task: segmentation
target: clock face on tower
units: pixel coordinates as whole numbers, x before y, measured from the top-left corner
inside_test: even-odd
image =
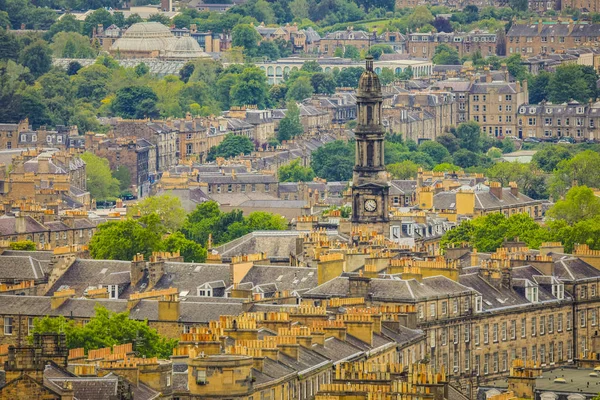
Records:
[[[364,209],[369,212],[372,212],[376,210],[377,208],[377,203],[376,201],[372,199],[369,199],[364,202]]]

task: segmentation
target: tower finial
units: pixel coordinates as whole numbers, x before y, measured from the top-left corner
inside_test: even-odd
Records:
[[[368,54],[365,59],[366,61],[366,71],[368,71],[372,72],[373,70],[373,56],[370,54]]]

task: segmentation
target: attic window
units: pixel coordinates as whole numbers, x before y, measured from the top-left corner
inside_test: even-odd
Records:
[[[276,280],[277,282],[281,282],[281,281],[283,277],[283,275],[279,275]]]
[[[479,313],[482,312],[482,308],[483,302],[482,296],[476,296],[475,299],[475,312]]]
[[[199,272],[201,270],[202,266],[200,265],[199,265],[195,267],[194,272]]]
[[[564,299],[564,284],[560,283],[556,283],[552,285],[552,293],[557,299],[562,300]]]
[[[212,297],[212,290],[208,288],[204,289],[200,289],[199,287],[198,292],[198,296],[201,297]]]
[[[101,274],[105,274],[107,272],[107,268],[103,268],[100,272]]]
[[[314,272],[310,272],[309,271],[308,276],[313,276],[314,274]]]
[[[528,286],[530,287],[526,287],[526,297],[529,301],[533,303],[537,303],[539,301],[538,296],[538,287],[534,286]]]
[[[189,291],[188,290],[180,292],[179,296],[182,297],[184,297],[188,295],[189,293]]]

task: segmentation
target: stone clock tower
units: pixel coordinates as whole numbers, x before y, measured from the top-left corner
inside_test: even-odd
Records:
[[[355,129],[356,149],[356,155],[352,186],[352,223],[353,227],[381,233],[389,236],[388,228],[389,216],[388,206],[389,202],[389,185],[384,160],[384,128],[381,121],[383,100],[379,78],[373,69],[373,58],[369,55],[366,60],[366,70],[360,78],[357,93],[357,124]]]

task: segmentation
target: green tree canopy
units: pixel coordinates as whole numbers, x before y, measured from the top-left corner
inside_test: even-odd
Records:
[[[11,250],[31,251],[35,251],[37,248],[35,242],[28,240],[23,241],[11,242],[10,241],[10,246]]]
[[[243,154],[250,154],[254,150],[254,146],[252,142],[248,137],[235,135],[231,133],[227,135],[223,141],[217,146],[211,148],[208,155],[208,160],[213,161],[218,157],[231,158]]]
[[[206,261],[207,255],[207,250],[198,243],[194,241],[187,239],[183,233],[178,231],[169,235],[166,239],[164,239],[161,246],[164,251],[173,252],[178,251],[183,258],[185,262],[192,262],[201,263]]]
[[[435,139],[438,143],[442,144],[450,153],[453,153],[460,149],[460,144],[458,140],[454,135],[450,133],[446,133],[439,136]]]
[[[360,52],[356,46],[350,45],[346,45],[344,51],[344,58],[348,58],[356,61],[360,60]]]
[[[293,82],[289,87],[287,93],[287,99],[290,100],[301,101],[308,98],[312,96],[314,90],[309,77],[301,76],[296,79]]]
[[[590,172],[600,170],[600,154],[591,150],[587,150],[577,154],[573,158],[564,160],[558,163],[557,167],[550,182],[550,191],[555,199],[562,197],[571,187],[578,185],[596,188],[600,188],[600,174]]]
[[[311,169],[313,168],[301,166],[299,158],[290,163],[279,168],[278,172],[279,182],[308,182],[312,181],[315,176],[315,172]]]
[[[479,123],[472,121],[468,121],[460,124],[456,130],[456,136],[458,139],[459,145],[461,149],[465,149],[474,152],[479,152],[481,149],[481,133]]]
[[[428,154],[433,160],[437,164],[441,163],[450,157],[450,154],[446,147],[439,143],[434,141],[425,141],[418,147],[418,151]]]
[[[99,157],[90,152],[86,152],[81,155],[81,159],[86,163],[87,185],[87,189],[93,199],[102,200],[116,197],[119,193],[119,181],[112,176],[109,163],[107,159]]]
[[[404,180],[409,179],[415,179],[419,168],[418,164],[410,160],[405,160],[403,161],[387,165],[387,171],[391,174],[394,179],[400,179]]]
[[[34,77],[39,77],[50,70],[52,61],[51,57],[52,51],[46,42],[41,40],[37,40],[27,46],[21,51],[19,61],[23,66],[27,67]]]
[[[277,138],[280,142],[285,140],[289,140],[303,133],[304,129],[301,123],[300,118],[300,113],[299,109],[297,105],[294,101],[290,101],[288,105],[285,117],[280,120],[278,131]]]
[[[547,146],[537,151],[534,155],[532,161],[536,166],[542,170],[547,173],[553,172],[561,161],[569,159],[573,156],[572,155],[568,147],[563,145],[553,145],[551,146]]]
[[[460,64],[459,54],[457,50],[450,46],[445,44],[439,44],[435,49],[434,55],[432,59],[434,64],[443,65],[456,65]]]
[[[559,219],[564,220],[567,224],[572,225],[580,221],[595,218],[600,216],[600,200],[591,189],[585,186],[575,186],[568,191],[564,200],[558,200],[551,209],[548,210],[547,215],[554,219]]]
[[[182,206],[181,202],[179,198],[169,194],[163,194],[156,196],[150,196],[134,204],[129,205],[127,212],[128,216],[133,217],[143,217],[153,214],[158,215],[163,225],[167,230],[172,232],[177,230],[182,226],[185,221],[186,213]]]
[[[177,339],[169,339],[159,335],[155,329],[149,327],[146,321],[140,321],[130,318],[129,312],[117,313],[108,310],[100,305],[96,305],[95,314],[86,325],[77,325],[73,319],[67,320],[64,316],[35,318],[33,333],[64,333],[66,337],[66,344],[69,349],[78,348],[83,348],[87,351],[127,343],[134,343],[134,350],[144,357],[151,357],[168,358],[177,344]]]
[[[157,95],[150,87],[144,86],[128,86],[117,90],[115,99],[111,105],[114,113],[124,118],[135,119],[141,119],[149,117],[154,117],[158,115],[157,105],[158,99]]]
[[[161,249],[161,237],[165,230],[158,215],[154,214],[136,220],[129,218],[125,220],[115,221],[110,221],[99,225],[98,229],[91,239],[89,244],[90,256],[95,259],[122,260],[132,260],[135,255],[139,253],[143,254],[147,257],[150,257],[153,251],[157,251]]]
[[[548,231],[543,228],[538,224],[528,214],[514,214],[507,218],[504,214],[498,213],[494,213],[463,222],[454,229],[446,232],[442,238],[441,243],[443,248],[451,244],[459,245],[465,242],[469,243],[480,252],[493,252],[499,247],[505,239],[513,239],[518,238],[526,243],[531,248],[537,248],[550,237]]]
[[[321,147],[312,153],[311,166],[316,175],[329,181],[346,181],[351,179],[354,164],[355,152],[354,143],[347,143],[340,140],[336,140]]]
[[[595,100],[595,88],[590,86],[582,66],[574,64],[561,64],[551,76],[547,87],[547,91],[549,100],[555,103],[560,103],[567,102],[573,99],[586,104],[590,99]]]
[[[240,47],[244,48],[244,53],[253,56],[257,55],[258,44],[261,39],[261,37],[256,28],[249,24],[240,24],[236,25],[232,32],[232,46],[236,47]]]

